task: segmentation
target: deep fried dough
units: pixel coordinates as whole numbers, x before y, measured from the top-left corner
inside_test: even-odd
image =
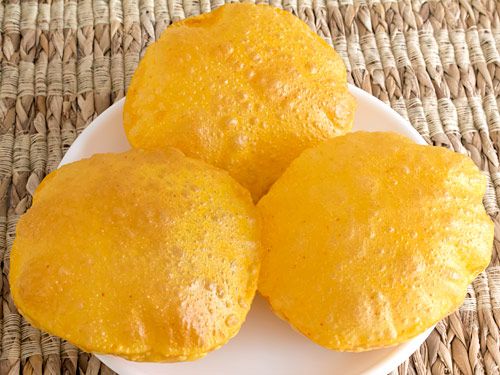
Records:
[[[148,48],[134,75],[127,94],[124,112],[124,124],[128,139],[133,146],[147,149],[173,146],[192,156],[224,169],[252,193],[255,200],[261,197],[295,157],[306,148],[350,130],[353,122],[355,102],[347,89],[345,66],[336,52],[304,23],[287,12],[266,5],[228,4],[210,13],[180,21],[167,28],[159,40]]]
[[[224,172],[199,161],[187,158],[178,151],[150,151],[135,150],[119,154],[103,154],[65,166],[49,175],[37,189],[32,208],[20,219],[11,256],[10,283],[14,301],[21,312],[34,326],[61,337],[90,352],[113,354],[138,361],[178,361],[195,359],[224,344],[237,333],[249,310],[256,288],[260,262],[258,224],[250,194]]]
[[[259,291],[268,298],[273,309],[302,333],[317,343],[331,349],[345,351],[362,351],[401,343],[421,333],[459,307],[465,296],[467,286],[490,262],[493,237],[493,224],[485,212],[482,201],[486,186],[485,178],[469,158],[442,148],[417,145],[402,137],[391,133],[367,133],[359,132],[336,138],[306,151],[296,159],[258,204],[263,220],[263,245],[264,257],[259,284]]]

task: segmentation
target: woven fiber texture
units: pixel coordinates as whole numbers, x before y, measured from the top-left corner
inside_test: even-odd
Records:
[[[447,147],[470,156],[488,177],[489,183],[484,202],[487,211],[494,221],[496,234],[492,264],[470,286],[463,306],[439,324],[422,347],[392,374],[500,374],[500,241],[500,172],[499,168],[500,126],[500,0],[447,0],[439,1],[409,0],[271,0],[272,5],[286,9],[304,21],[340,53],[347,67],[349,80],[387,103],[408,119],[430,144]],[[111,104],[124,96],[133,73],[146,47],[152,43],[171,22],[208,11],[223,4],[221,0],[0,0],[0,258],[2,267],[0,321],[0,374],[113,374],[93,356],[82,352],[67,342],[34,329],[18,313],[12,301],[8,284],[9,256],[17,221],[30,205],[33,191],[47,173],[55,169],[63,155],[78,135],[94,118]]]

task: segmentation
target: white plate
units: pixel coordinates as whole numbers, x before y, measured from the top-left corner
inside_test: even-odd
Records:
[[[361,353],[344,353],[327,350],[311,342],[273,314],[261,297],[257,296],[246,321],[238,335],[220,349],[197,361],[180,363],[145,363],[133,362],[117,357],[98,354],[98,358],[113,370],[123,375],[136,375],[140,374],[155,375],[220,375],[286,375],[324,374],[363,375],[386,374],[395,368],[412,354],[424,341],[430,333],[431,329],[403,344],[390,348]],[[87,127],[75,141],[62,160],[61,165],[91,156],[96,153],[125,151],[130,148],[122,126],[122,115],[124,100],[120,100],[104,112]],[[357,99],[358,107],[353,130],[382,131],[392,131],[404,135],[420,144],[427,144],[412,126],[389,107],[377,99],[352,85],[350,89]]]

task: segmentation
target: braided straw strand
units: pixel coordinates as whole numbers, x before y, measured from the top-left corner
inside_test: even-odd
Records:
[[[21,12],[20,1],[12,0],[4,3],[2,74],[2,86],[0,90],[0,116],[1,120],[0,137],[0,212],[1,217],[0,221],[3,239],[2,260],[2,350],[0,357],[0,374],[20,373],[21,343],[21,318],[11,298],[8,278],[10,251],[17,217],[13,207],[9,203],[9,190],[12,180],[13,155],[16,113],[15,107],[18,90],[19,66],[20,56],[19,52],[21,35],[20,34],[20,22]]]
[[[38,3],[33,0],[21,2],[20,43],[20,53],[18,91],[16,106],[16,126],[14,147],[11,198],[11,202],[16,214],[23,214],[30,204],[31,198],[27,190],[27,182],[31,172],[31,161],[30,146],[31,142],[30,125],[34,121],[35,109],[34,101],[35,91],[35,67],[34,60],[38,42],[36,30],[36,22],[38,10]],[[42,357],[40,339],[40,332],[22,318],[21,323],[21,369],[22,373],[42,372]]]
[[[138,5],[137,0],[123,0],[124,24],[124,30],[123,45],[125,70],[125,92],[128,87],[133,74],[139,61],[141,46],[141,31]]]
[[[96,114],[99,114],[111,105],[111,88],[110,65],[111,46],[110,21],[108,2],[104,0],[93,0],[94,31],[94,65],[93,63],[94,75],[93,73],[95,91],[94,98]]]
[[[94,104],[93,69],[93,57],[94,33],[92,0],[78,0],[77,15],[78,22],[77,37],[77,51],[78,55],[77,70],[77,107],[76,130],[78,135],[90,123],[94,116],[94,112],[95,108]]]
[[[61,134],[62,150],[64,154],[76,138],[76,117],[77,107],[76,103],[77,93],[77,80],[76,76],[77,72],[77,5],[76,0],[65,0],[64,7],[64,13],[63,34],[64,40],[62,57],[63,63],[62,71],[63,83],[62,113],[61,116]]]
[[[111,100],[114,102],[124,97],[125,90],[124,75],[124,65],[123,40],[123,35],[124,31],[123,26],[123,10],[121,1],[117,0],[110,0],[109,8],[110,20],[110,53],[111,59],[110,63],[112,92],[111,93]]]

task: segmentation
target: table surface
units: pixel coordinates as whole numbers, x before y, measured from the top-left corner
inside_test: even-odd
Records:
[[[483,203],[496,225],[492,264],[470,285],[463,307],[440,322],[422,347],[393,374],[500,374],[500,303],[499,216],[500,182],[499,163],[500,129],[500,1],[496,0],[271,0],[271,4],[288,10],[304,21],[339,52],[348,68],[348,80],[384,101],[410,121],[428,143],[469,155],[488,177],[488,189]],[[0,322],[0,374],[113,373],[94,357],[57,338],[38,331],[21,318],[12,301],[8,284],[9,256],[17,221],[30,205],[33,191],[46,174],[55,169],[65,152],[77,136],[99,113],[124,96],[133,73],[146,47],[154,41],[169,24],[186,17],[206,12],[225,3],[220,0],[0,0],[0,256],[2,268]]]

